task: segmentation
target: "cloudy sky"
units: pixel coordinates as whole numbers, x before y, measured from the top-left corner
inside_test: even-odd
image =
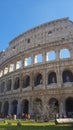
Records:
[[[5,50],[8,46],[10,41],[19,35],[28,30],[41,24],[57,19],[63,18],[65,17],[69,17],[72,22],[73,20],[73,0],[0,0],[0,51]]]

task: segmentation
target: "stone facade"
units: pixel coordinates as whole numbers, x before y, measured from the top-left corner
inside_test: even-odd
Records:
[[[73,116],[73,63],[73,23],[67,18],[63,18],[65,19],[61,19],[57,20],[41,25],[26,32],[22,34],[9,43],[9,47],[4,51],[0,52],[0,113],[2,113],[3,112],[7,117],[8,113],[17,114],[17,116],[22,113],[28,114],[29,113],[33,118],[38,119],[43,119],[47,118],[48,120],[50,119],[54,119],[56,115],[60,115],[61,116],[66,115],[70,117]]]

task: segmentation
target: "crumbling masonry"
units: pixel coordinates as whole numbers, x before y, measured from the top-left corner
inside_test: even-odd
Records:
[[[31,117],[39,119],[54,119],[57,114],[59,114],[59,116],[65,115],[69,117],[73,117],[73,22],[71,21],[67,18],[63,18],[63,19],[56,20],[45,24],[43,24],[28,31],[22,34],[13,40],[9,43],[9,47],[4,51],[0,52],[0,113],[2,113],[3,112],[6,117],[9,113],[18,115],[22,113],[26,114],[30,113]]]

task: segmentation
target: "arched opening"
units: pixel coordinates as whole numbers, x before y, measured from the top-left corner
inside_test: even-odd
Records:
[[[70,58],[70,51],[66,48],[62,49],[60,51],[60,59],[66,58]]]
[[[1,93],[5,92],[4,91],[5,86],[5,82],[3,81],[1,84]]]
[[[51,98],[49,101],[49,115],[50,119],[55,119],[57,113],[58,115],[59,112],[59,104],[57,99],[55,98]]]
[[[19,59],[18,60],[16,63],[16,70],[21,68],[22,66],[22,61],[23,60]]]
[[[10,91],[11,90],[11,86],[12,82],[11,79],[7,81],[7,86],[6,84],[7,91]]]
[[[4,75],[8,73],[8,66],[4,68]]]
[[[11,63],[9,67],[9,72],[15,71],[14,70],[14,63]]]
[[[29,55],[29,57],[26,57],[24,63],[25,66],[30,66],[32,63],[32,59]]]
[[[67,97],[66,104],[66,111],[67,117],[72,118],[73,118],[73,97],[69,97],[68,99]]]
[[[30,86],[30,75],[29,77],[28,75],[24,77],[23,80],[23,88],[25,88],[29,86]]]
[[[27,114],[29,113],[29,101],[27,100],[23,100],[21,104],[21,107],[22,113]]]
[[[63,83],[68,83],[73,82],[73,75],[71,71],[67,70],[66,70],[64,71],[63,71],[62,75]]]
[[[20,81],[19,77],[16,77],[15,80],[14,85],[14,89],[18,89],[19,87]]]
[[[43,55],[40,53],[38,54],[36,54],[34,58],[34,63],[36,64],[37,63],[41,63],[43,59]]]
[[[0,70],[0,77],[4,76],[3,75],[3,70]]]
[[[36,98],[33,103],[33,106],[34,116],[36,119],[40,119],[41,118],[42,110],[42,100],[38,98]]]
[[[49,51],[51,52],[47,52],[46,57],[47,62],[48,61],[52,61],[56,59],[56,56],[55,51]]]
[[[38,73],[35,78],[35,86],[42,84],[42,74]]]
[[[51,72],[48,76],[48,84],[58,83],[57,82],[56,73],[55,72]]]
[[[12,114],[17,114],[17,109],[18,101],[16,100],[15,99],[12,103],[12,111],[13,109]]]
[[[4,106],[3,111],[5,116],[9,115],[8,114],[9,104],[7,100],[4,104]]]

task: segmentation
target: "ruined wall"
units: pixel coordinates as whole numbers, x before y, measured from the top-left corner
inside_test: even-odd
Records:
[[[5,112],[6,114],[16,112],[17,115],[22,112],[26,112],[29,113],[39,119],[40,118],[45,118],[49,119],[49,118],[53,119],[58,112],[61,116],[63,112],[65,115],[66,113],[66,106],[65,102],[68,97],[73,97],[73,45],[73,24],[68,18],[64,18],[64,19],[57,20],[41,25],[26,32],[22,34],[9,43],[9,47],[4,51],[0,53],[0,112]],[[5,103],[8,105],[8,109],[4,111],[4,107]],[[13,104],[16,103],[18,108],[14,108],[14,112],[13,109]],[[52,60],[51,58],[51,53],[53,56]],[[50,103],[50,100],[52,100],[52,103]],[[65,51],[67,55],[64,54]]]

